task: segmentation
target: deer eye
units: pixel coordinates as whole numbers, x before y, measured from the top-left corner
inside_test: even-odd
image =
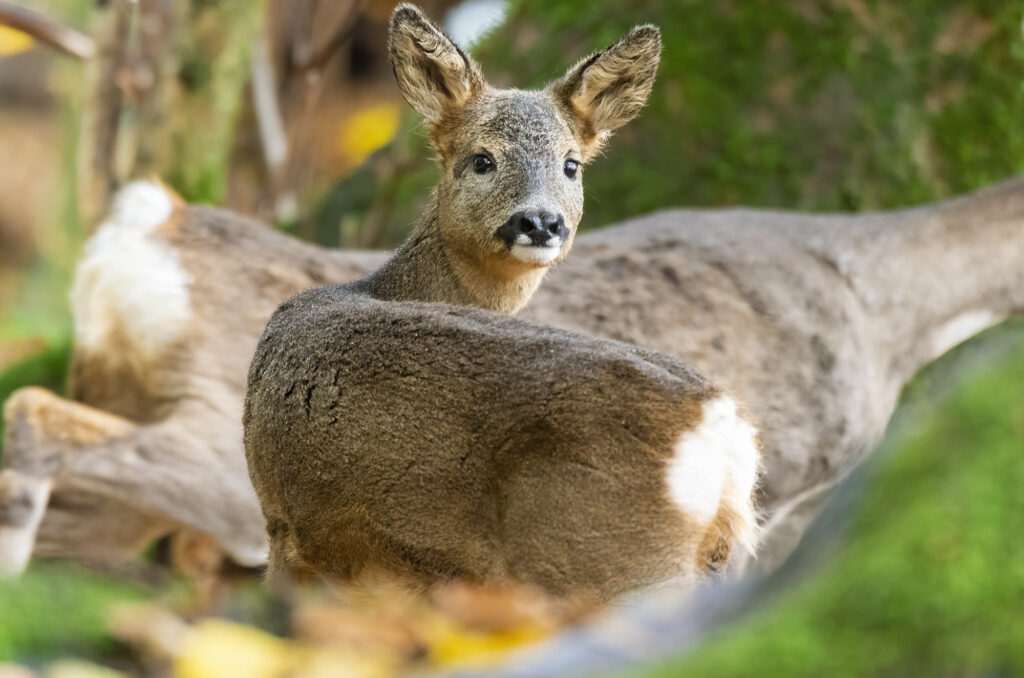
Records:
[[[567,177],[573,180],[577,175],[579,167],[579,162],[574,160],[565,160],[564,168],[564,172]]]
[[[481,154],[473,155],[473,169],[476,174],[485,174],[494,169],[494,163],[488,156]]]

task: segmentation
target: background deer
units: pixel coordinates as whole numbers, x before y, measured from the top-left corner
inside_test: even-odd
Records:
[[[577,237],[572,256],[555,268],[521,316],[541,323],[620,339],[685,359],[745,402],[758,422],[765,469],[759,492],[767,521],[758,567],[769,567],[787,553],[829,489],[879,438],[907,378],[948,347],[1024,308],[1024,179],[1018,178],[965,197],[912,210],[860,215],[815,215],[759,210],[666,210]],[[133,184],[124,189],[82,258],[73,296],[75,325],[74,373],[66,400],[41,389],[23,389],[7,403],[4,469],[0,474],[0,560],[12,570],[22,567],[29,554],[126,559],[162,534],[203,534],[237,561],[257,565],[266,557],[263,523],[246,471],[239,427],[247,362],[273,309],[288,297],[312,285],[360,279],[384,262],[384,254],[332,251],[297,242],[237,214],[178,203],[168,190],[152,184]]]
[[[374,274],[348,285],[319,288],[288,300],[272,316],[251,364],[244,420],[246,457],[270,532],[270,575],[275,581],[292,572],[317,573],[348,582],[378,571],[425,584],[453,577],[492,582],[510,579],[540,586],[552,594],[609,597],[637,587],[696,575],[724,563],[735,540],[751,548],[755,523],[751,499],[758,460],[752,427],[738,417],[735,404],[680,361],[643,349],[525,323],[487,311],[515,312],[527,302],[550,264],[564,257],[582,212],[581,162],[592,157],[609,132],[635,116],[651,88],[660,52],[659,32],[651,26],[637,27],[615,45],[581,62],[543,92],[489,88],[473,62],[412,6],[402,4],[391,17],[390,50],[397,81],[409,102],[426,118],[443,173],[435,200],[407,242]]]

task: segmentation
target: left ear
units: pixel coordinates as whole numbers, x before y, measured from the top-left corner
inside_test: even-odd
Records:
[[[634,28],[617,43],[580,61],[561,78],[547,87],[569,114],[583,148],[584,161],[594,156],[614,130],[633,119],[645,104],[652,88],[660,59],[662,44],[659,29],[653,25],[642,25]]]

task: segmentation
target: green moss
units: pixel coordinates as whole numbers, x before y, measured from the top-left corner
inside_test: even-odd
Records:
[[[868,486],[843,545],[820,569],[768,607],[711,638],[686,657],[629,675],[646,678],[697,676],[733,677],[927,675],[1024,675],[1024,545],[1019,536],[1024,533],[1024,439],[1024,341],[1009,358],[966,380],[918,430],[888,444],[889,451]]]
[[[587,225],[597,225],[665,206],[743,204],[821,210],[886,208],[910,205],[973,189],[1024,169],[1024,51],[1019,30],[1024,3],[987,0],[960,2],[921,0],[898,3],[870,0],[860,3],[696,0],[684,3],[653,0],[611,0],[557,9],[543,0],[519,0],[507,29],[495,33],[479,52],[488,72],[535,87],[560,73],[568,60],[609,43],[635,23],[652,20],[662,26],[665,48],[658,81],[646,111],[614,139],[607,156],[588,169]]]
[[[107,629],[110,607],[116,603],[141,599],[146,593],[141,589],[66,565],[36,566],[18,580],[0,580],[0,662],[72,656],[81,657],[96,657],[111,649],[115,644]]]

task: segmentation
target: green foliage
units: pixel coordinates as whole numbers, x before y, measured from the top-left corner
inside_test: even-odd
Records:
[[[0,580],[0,662],[16,660],[29,661],[35,658],[51,658],[64,656],[95,657],[112,648],[114,643],[107,629],[107,616],[112,604],[141,599],[145,593],[142,589],[67,565],[36,566],[18,580]]]
[[[764,609],[713,637],[685,658],[630,675],[640,678],[699,676],[808,677],[1002,675],[1024,675],[1024,545],[1019,536],[1024,533],[1024,397],[1024,341],[1007,358],[966,380],[921,427],[887,445],[890,451],[867,487],[844,545],[817,572]]]
[[[819,210],[860,210],[911,205],[970,190],[1022,171],[1024,164],[1024,44],[1019,33],[1024,2],[1000,0],[940,0],[780,3],[773,0],[667,2],[663,0],[612,0],[584,4],[519,0],[506,30],[496,32],[479,53],[489,73],[511,74],[519,84],[539,86],[565,69],[567,52],[576,58],[613,41],[633,24],[651,20],[662,26],[665,48],[659,78],[647,110],[612,141],[609,153],[587,170],[587,225],[598,225],[668,205],[754,205]]]
[[[189,25],[193,28],[188,33],[181,53],[178,74],[180,88],[170,135],[172,158],[163,178],[189,202],[221,204],[225,194],[230,153],[234,137],[233,131],[249,74],[249,61],[253,36],[257,34],[263,17],[264,2],[249,0],[219,0],[215,2],[191,3]]]

